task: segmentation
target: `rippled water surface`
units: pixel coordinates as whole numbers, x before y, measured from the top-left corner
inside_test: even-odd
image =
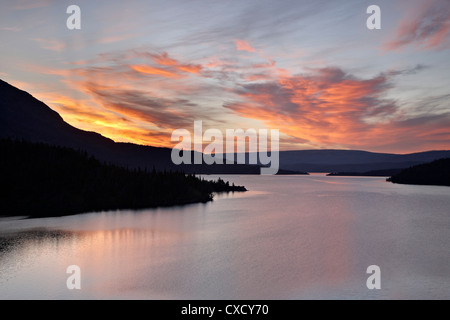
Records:
[[[228,176],[223,178],[248,188],[250,192],[219,195],[211,203],[159,209],[94,213],[58,218],[20,220],[8,218],[0,218],[0,298],[75,299],[79,298],[160,299],[275,299],[332,298],[383,299],[450,298],[450,187],[396,185],[385,182],[385,178],[362,177],[328,177],[314,173],[310,176]],[[375,264],[381,268],[381,290],[367,290],[367,266]],[[78,265],[81,270],[81,290],[68,290],[66,268],[70,265]]]

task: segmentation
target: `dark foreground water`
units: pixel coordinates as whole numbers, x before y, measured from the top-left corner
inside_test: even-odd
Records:
[[[384,178],[358,177],[328,177],[321,175],[306,176],[235,176],[221,177],[249,188],[249,192],[217,196],[212,203],[161,209],[92,213],[68,217],[26,220],[0,219],[0,299],[20,298],[59,299],[85,298],[192,299],[301,299],[306,298],[417,299],[450,299],[450,187],[396,185],[384,182]],[[366,285],[368,265],[378,265],[381,269],[381,290],[369,290]],[[81,270],[81,290],[68,290],[66,268],[70,265],[78,265]]]

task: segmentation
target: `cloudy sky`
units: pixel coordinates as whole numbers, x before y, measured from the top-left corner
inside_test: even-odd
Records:
[[[203,120],[204,128],[232,129],[263,128],[280,130],[282,150],[326,148],[339,148],[401,153],[450,148],[450,0],[370,0],[323,1],[283,0],[232,0],[76,1],[30,0],[10,1],[0,0],[0,78],[32,94],[60,113],[67,122],[82,129],[98,132],[117,141],[125,141],[158,146],[174,146],[169,139],[173,130],[179,128],[193,130],[194,120]],[[70,30],[66,27],[67,7],[76,3],[81,9],[81,30]],[[376,3],[381,9],[381,30],[370,30],[366,27],[367,7]]]

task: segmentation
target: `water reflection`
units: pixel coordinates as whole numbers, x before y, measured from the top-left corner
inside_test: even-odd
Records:
[[[39,247],[51,244],[57,248],[61,239],[66,239],[74,235],[70,232],[59,230],[49,230],[42,228],[29,229],[31,230],[9,233],[4,233],[0,235],[0,259],[8,259],[8,255],[12,254],[16,254],[21,251],[31,246]]]
[[[450,297],[450,254],[445,247],[450,243],[448,210],[450,199],[448,189],[433,187],[401,186],[383,183],[382,179],[314,176],[308,177],[289,176],[279,177],[235,177],[228,179],[240,185],[246,185],[251,191],[235,196],[231,194],[218,197],[213,203],[149,210],[94,213],[58,218],[0,221],[0,298],[76,298],[217,299],[369,298],[411,298]],[[383,272],[382,290],[374,293],[365,287],[367,265],[379,264]],[[68,291],[65,285],[67,265],[78,264],[82,271],[82,291]]]
[[[45,290],[39,293],[41,298],[58,298],[71,297],[65,286],[65,271],[68,266],[74,264],[80,266],[83,274],[83,289],[87,291],[89,296],[99,297],[119,295],[124,288],[134,287],[138,286],[146,271],[142,269],[143,264],[150,269],[152,265],[165,263],[176,258],[169,253],[175,243],[182,241],[183,232],[128,228],[101,230],[75,231],[40,229],[8,233],[0,235],[0,282],[2,288],[0,298],[13,298],[33,293],[34,289],[38,286]],[[17,277],[21,276],[19,271],[27,271],[31,273],[26,276],[34,279],[28,283],[23,284]],[[22,284],[18,287],[8,286],[12,280]],[[49,291],[48,279],[54,283]]]

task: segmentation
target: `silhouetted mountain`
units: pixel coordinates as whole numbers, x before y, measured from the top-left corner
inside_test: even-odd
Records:
[[[130,170],[119,166],[103,164],[85,152],[77,151],[69,148],[45,145],[45,144],[0,139],[0,148],[2,156],[0,158],[0,174],[2,181],[0,188],[0,214],[9,216],[22,215],[35,217],[52,216],[59,216],[86,212],[121,209],[136,209],[201,202],[212,201],[212,192],[246,191],[245,187],[232,185],[220,179],[216,181],[207,181],[179,172],[161,172],[136,169]]]
[[[386,180],[394,183],[405,184],[427,185],[450,186],[450,158],[446,158],[433,161],[434,162],[414,166],[404,170],[397,174],[396,174]]]
[[[46,143],[51,145],[62,146],[85,151],[102,161],[130,168],[135,168],[177,171],[181,170],[188,173],[223,174],[260,174],[260,167],[239,164],[221,165],[208,165],[204,164],[194,165],[174,165],[171,160],[171,149],[139,145],[128,143],[117,143],[97,133],[84,131],[76,128],[65,122],[58,113],[54,111],[42,102],[36,99],[28,93],[0,80],[0,138],[23,139],[27,141]]]

